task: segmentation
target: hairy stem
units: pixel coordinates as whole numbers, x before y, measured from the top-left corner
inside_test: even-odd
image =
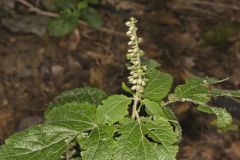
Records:
[[[137,107],[139,101],[139,97],[136,95],[134,95],[134,102],[132,110],[132,119],[135,119],[135,117],[139,118],[138,114]]]

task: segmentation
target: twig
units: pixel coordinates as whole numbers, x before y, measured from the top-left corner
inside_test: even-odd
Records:
[[[202,1],[196,0],[186,0],[188,1],[184,0],[180,0],[180,3],[182,3],[186,6],[187,5],[192,5],[190,4],[194,5],[198,5],[211,6],[216,8],[216,7],[229,9],[233,10],[240,11],[240,7],[238,7],[235,5],[231,5],[223,3],[217,2],[204,1],[200,0]]]
[[[28,7],[30,12],[34,12],[40,15],[50,17],[55,17],[55,18],[60,16],[59,14],[51,12],[45,11],[42,10],[36,7],[30,3],[25,0],[16,0],[16,1],[25,6]],[[96,30],[110,34],[114,34],[122,37],[126,37],[126,35],[124,33],[113,30],[106,28],[104,28],[102,27]],[[88,25],[85,21],[79,20],[79,24],[86,26],[88,26]]]
[[[234,5],[230,5],[222,3],[217,2],[203,1],[193,0],[188,2],[191,3],[203,5],[207,5],[217,7],[231,9],[233,10],[240,11],[240,8]]]
[[[22,4],[23,5],[27,6],[28,7],[30,12],[34,12],[40,15],[51,17],[59,17],[59,14],[50,12],[44,11],[36,7],[30,3],[25,0],[15,0],[18,2]]]

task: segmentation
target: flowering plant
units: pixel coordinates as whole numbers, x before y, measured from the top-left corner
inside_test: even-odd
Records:
[[[128,77],[130,88],[124,82],[121,87],[133,96],[128,97],[124,95],[114,95],[107,97],[105,93],[99,89],[86,87],[65,92],[56,98],[56,102],[50,105],[45,114],[45,123],[41,125],[37,125],[11,136],[0,149],[0,160],[23,160],[27,159],[36,160],[56,160],[60,159],[75,160],[142,160],[175,160],[178,149],[177,143],[181,140],[181,128],[179,123],[170,108],[171,103],[189,101],[194,103],[199,111],[211,114],[215,114],[217,118],[217,125],[220,127],[225,127],[232,123],[232,117],[224,108],[210,107],[208,104],[212,97],[219,96],[231,96],[240,97],[240,91],[226,90],[217,89],[211,86],[222,81],[211,78],[206,78],[192,77],[188,78],[185,84],[177,86],[174,91],[170,94],[173,80],[171,75],[158,70],[159,65],[155,61],[151,60],[142,61],[142,57],[144,53],[139,47],[141,40],[136,34],[137,28],[135,25],[137,21],[135,18],[131,18],[126,24],[129,28],[127,34],[130,38],[129,47],[127,58],[129,60],[128,69],[131,75]]]

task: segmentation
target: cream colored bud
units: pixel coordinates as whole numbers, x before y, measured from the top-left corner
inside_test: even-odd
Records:
[[[133,74],[136,72],[132,71],[130,73],[131,75],[135,75]]]
[[[137,81],[138,84],[142,84],[142,79],[140,77]]]
[[[136,90],[138,90],[139,91],[141,87],[138,85],[136,86]]]
[[[128,20],[125,24],[126,26],[130,26],[131,24],[130,20],[129,22]]]
[[[136,86],[135,85],[131,87],[132,90],[136,90]]]
[[[134,47],[133,52],[137,52],[138,50],[139,49],[135,48]]]
[[[138,73],[143,73],[142,69],[138,69]]]
[[[128,45],[132,45],[133,43],[134,42],[130,41],[129,40]]]
[[[143,80],[142,82],[142,86],[145,86],[146,84]]]
[[[132,49],[128,49],[128,52],[132,52],[134,50]]]
[[[130,36],[128,35],[131,35],[131,33],[132,32],[128,31],[127,30],[126,35]]]
[[[133,76],[128,76],[129,81],[131,79],[133,79]]]
[[[139,62],[137,61],[133,61],[134,66],[135,65],[138,65]]]
[[[141,43],[143,39],[142,38],[138,38],[138,42]]]
[[[139,77],[138,76],[138,74],[136,73],[132,76],[135,78]]]
[[[133,36],[131,36],[130,39],[132,41],[136,38]]]
[[[137,80],[135,79],[131,82],[134,84],[138,83],[137,82]]]

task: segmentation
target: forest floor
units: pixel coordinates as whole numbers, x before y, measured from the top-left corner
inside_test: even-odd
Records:
[[[14,30],[6,21],[15,17],[4,16],[6,11],[0,11],[0,134],[0,145],[4,142],[5,138],[16,132],[35,124],[43,121],[43,113],[49,103],[61,92],[70,89],[85,86],[95,86],[101,88],[109,94],[121,92],[120,87],[121,82],[126,81],[127,71],[125,67],[125,56],[128,40],[125,34],[127,28],[123,25],[130,15],[138,18],[139,34],[144,40],[142,47],[148,57],[153,58],[161,64],[161,71],[168,72],[174,76],[176,84],[182,83],[187,76],[194,75],[203,77],[208,76],[222,79],[229,77],[228,81],[223,83],[217,87],[229,89],[240,89],[240,0],[190,0],[186,2],[182,0],[141,0],[137,1],[123,0],[103,0],[100,6],[95,6],[105,21],[102,29],[94,29],[81,25],[71,34],[62,38],[50,38],[44,31],[37,18],[33,18],[29,22],[32,30],[36,28],[42,30],[41,36],[32,33],[28,30]],[[226,107],[233,115],[236,125],[227,131],[218,130],[210,117],[197,112],[191,104],[183,103],[173,108],[179,119],[183,127],[183,138],[178,156],[178,160],[235,160],[240,159],[240,127],[239,123],[240,111],[240,102],[236,99],[228,99],[223,97],[212,101],[217,105]],[[0,1],[0,8],[5,6]]]

